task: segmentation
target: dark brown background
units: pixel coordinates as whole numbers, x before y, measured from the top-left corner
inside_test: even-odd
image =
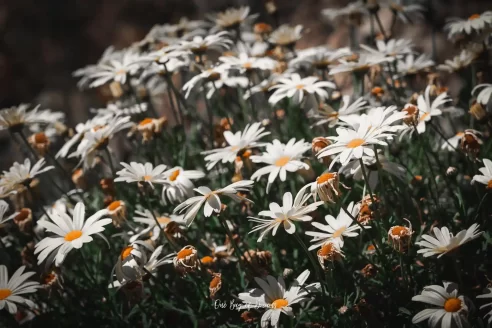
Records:
[[[66,111],[69,126],[88,117],[88,107],[100,105],[92,92],[80,92],[76,87],[76,81],[70,74],[76,69],[97,61],[104,49],[110,45],[125,47],[142,38],[153,25],[176,22],[180,17],[202,18],[205,12],[221,10],[231,6],[250,5],[253,12],[263,12],[263,0],[64,0],[16,0],[0,1],[0,108],[16,105],[22,102],[41,103],[43,108]],[[320,44],[329,44],[335,47],[347,45],[347,30],[339,27],[335,32],[331,25],[321,20],[320,9],[340,6],[348,2],[340,0],[278,0],[280,23],[302,24],[310,30],[299,44],[300,48]],[[445,17],[456,16],[466,17],[492,8],[491,0],[434,0],[435,15],[418,24],[406,26],[399,22],[396,34],[415,39],[420,51],[430,52],[430,24],[434,24],[440,32],[438,39],[438,55],[440,60],[452,56],[453,50],[442,32]],[[11,155],[8,134],[0,132],[0,169],[22,156]],[[383,23],[390,24],[391,15],[382,13]],[[363,26],[362,31],[368,32],[368,26]]]

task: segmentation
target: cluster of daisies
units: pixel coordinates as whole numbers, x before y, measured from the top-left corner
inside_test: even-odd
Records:
[[[104,107],[91,109],[91,118],[71,128],[64,123],[65,114],[26,104],[0,110],[0,129],[9,133],[26,157],[23,164],[15,163],[0,175],[0,246],[5,254],[21,249],[23,261],[34,271],[25,272],[23,265],[9,277],[7,270],[14,263],[2,255],[0,270],[0,309],[6,308],[11,313],[42,313],[50,308],[50,304],[36,304],[38,289],[63,289],[63,270],[70,270],[74,258],[85,263],[89,247],[116,249],[117,257],[110,259],[113,269],[106,273],[108,290],[122,291],[135,304],[158,289],[144,287],[166,285],[171,269],[179,280],[193,282],[198,290],[207,278],[209,309],[215,298],[233,298],[221,288],[226,272],[230,292],[240,303],[241,319],[248,323],[257,322],[263,327],[282,325],[281,313],[294,318],[296,304],[326,321],[336,292],[328,276],[354,261],[367,263],[359,274],[368,279],[402,273],[399,282],[422,293],[406,299],[430,305],[407,320],[416,324],[426,321],[430,327],[467,327],[479,319],[471,298],[492,298],[492,288],[479,295],[464,285],[458,269],[453,282],[436,278],[406,279],[429,257],[437,267],[445,254],[459,262],[461,248],[488,243],[487,196],[492,187],[492,161],[487,158],[487,141],[492,125],[491,105],[492,91],[489,56],[492,34],[492,11],[452,20],[444,26],[450,40],[462,46],[460,54],[438,66],[431,56],[419,53],[411,40],[393,38],[394,25],[423,20],[426,7],[420,4],[404,5],[390,1],[356,1],[345,7],[324,9],[322,18],[349,29],[350,45],[336,50],[323,45],[299,50],[295,43],[310,33],[301,26],[270,24],[279,14],[274,0],[266,0],[264,22],[246,6],[208,15],[206,20],[181,19],[177,24],[155,25],[144,39],[124,49],[108,48],[97,63],[73,72],[81,89],[98,89],[108,100]],[[295,269],[287,268],[275,279],[273,265],[285,250],[275,253],[285,236],[296,239],[297,268],[305,259],[308,266],[287,288],[285,281]],[[466,70],[474,75],[465,98],[451,95],[443,81],[447,75]],[[366,289],[352,286],[337,314],[342,315],[350,308],[361,315]],[[390,28],[381,23],[380,11],[391,11],[393,19]],[[238,267],[240,286],[231,286],[230,267]],[[386,259],[400,259],[399,269],[388,270]],[[460,190],[476,193],[474,203],[469,204]],[[371,34],[363,38],[363,24],[370,24]],[[492,322],[492,311],[488,302],[485,317]],[[473,274],[485,278],[488,272],[483,268]],[[313,271],[316,281],[305,284]],[[438,284],[421,286],[422,281]],[[26,259],[31,252],[36,261]]]

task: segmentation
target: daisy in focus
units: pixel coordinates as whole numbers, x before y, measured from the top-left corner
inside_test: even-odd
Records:
[[[260,223],[249,232],[262,231],[257,241],[261,242],[264,236],[271,230],[274,237],[281,224],[287,233],[292,234],[296,232],[295,221],[299,221],[304,222],[313,220],[308,214],[316,210],[316,208],[324,203],[321,201],[306,205],[306,203],[311,197],[310,193],[305,193],[306,188],[304,188],[299,191],[294,200],[290,192],[285,193],[283,196],[283,205],[281,206],[274,202],[269,205],[270,210],[262,211],[257,215],[261,216],[270,217],[267,219],[263,219],[252,217],[251,216],[249,221]]]
[[[416,126],[416,130],[420,135],[426,131],[426,125],[431,119],[433,117],[442,115],[442,111],[440,108],[445,104],[451,101],[446,92],[444,92],[439,95],[433,100],[430,99],[430,93],[431,87],[432,86],[428,85],[425,90],[424,95],[419,95],[417,100],[418,114],[418,122]]]
[[[192,196],[192,192],[195,187],[192,181],[198,179],[202,178],[206,175],[203,172],[195,170],[185,170],[180,167],[175,167],[162,173],[162,174],[166,179],[163,183],[162,195],[162,199],[165,204],[167,199],[172,203],[179,202],[183,202],[187,198]]]
[[[261,318],[261,327],[266,328],[270,326],[275,327],[279,327],[279,318],[282,312],[290,317],[294,316],[293,311],[291,306],[297,303],[305,301],[309,299],[309,294],[320,291],[321,287],[319,282],[310,284],[305,286],[304,285],[310,274],[310,270],[304,270],[294,281],[287,292],[284,280],[281,276],[276,279],[272,276],[267,276],[266,280],[255,277],[255,281],[260,287],[238,295],[239,299],[245,304],[240,307],[242,309],[259,308],[257,309],[265,308],[267,309]]]
[[[154,190],[154,184],[163,184],[167,181],[168,177],[164,173],[166,169],[166,165],[162,164],[155,167],[150,163],[148,162],[144,164],[140,163],[132,162],[129,164],[122,162],[120,164],[125,168],[115,173],[118,177],[113,180],[116,182],[121,182],[132,183],[137,182],[139,186],[150,185]]]
[[[487,189],[492,189],[492,161],[488,159],[483,159],[484,167],[480,168],[479,171],[483,174],[479,175],[474,175],[473,180],[485,185]]]
[[[246,125],[246,126],[242,132],[238,130],[235,134],[230,131],[224,131],[223,135],[228,145],[227,147],[201,152],[205,155],[205,160],[207,163],[207,170],[211,170],[218,162],[227,163],[233,163],[237,156],[237,154],[253,148],[263,146],[264,144],[258,141],[265,136],[270,134],[270,132],[264,132],[265,128],[261,126],[260,122]]]
[[[437,255],[437,259],[448,253],[459,248],[461,246],[481,236],[483,232],[479,230],[479,225],[475,223],[465,230],[460,231],[457,235],[453,235],[446,227],[439,228],[435,227],[433,229],[434,236],[424,234],[420,237],[424,240],[415,243],[422,248],[416,252],[426,257]]]
[[[328,138],[335,141],[317,153],[317,157],[320,158],[337,154],[329,166],[329,171],[338,160],[343,167],[350,162],[352,158],[361,159],[363,155],[374,157],[375,153],[373,147],[375,145],[387,146],[387,143],[380,139],[385,139],[391,136],[391,134],[383,133],[384,131],[372,129],[369,122],[366,120],[360,122],[358,129],[354,130],[346,128],[337,128],[336,131],[339,136],[329,137]]]
[[[274,86],[270,87],[270,90],[275,90],[269,99],[269,104],[275,104],[285,98],[292,98],[294,103],[300,104],[304,98],[305,94],[316,95],[321,102],[329,97],[328,93],[325,88],[335,89],[336,87],[334,83],[327,81],[319,81],[317,77],[310,76],[302,79],[299,74],[295,73],[289,77],[279,78]]]
[[[253,155],[249,158],[255,163],[264,163],[268,165],[255,171],[251,177],[252,180],[258,179],[262,176],[268,174],[268,182],[266,190],[268,193],[272,184],[279,175],[281,181],[286,181],[287,172],[295,172],[301,169],[308,169],[309,165],[301,161],[303,154],[311,148],[311,144],[307,143],[302,139],[296,142],[295,138],[291,138],[287,144],[283,144],[277,139],[273,140],[271,144],[266,144],[266,151],[260,155]]]
[[[93,241],[92,235],[96,234],[104,239],[106,239],[99,233],[105,230],[104,226],[113,223],[111,218],[101,219],[109,214],[106,209],[97,212],[85,220],[85,205],[81,202],[76,204],[73,213],[73,218],[63,212],[53,211],[50,217],[52,221],[40,221],[37,223],[47,231],[53,233],[57,236],[50,237],[46,237],[35,245],[35,249],[34,254],[38,254],[38,265],[46,260],[47,266],[54,261],[56,266],[60,266],[69,252],[73,249],[79,249],[86,243]]]
[[[206,186],[202,186],[194,189],[195,193],[196,192],[202,195],[193,197],[186,200],[175,208],[173,212],[176,213],[180,213],[185,212],[183,219],[188,227],[191,225],[201,207],[204,205],[204,216],[209,217],[214,213],[220,213],[222,209],[222,204],[220,196],[226,196],[237,202],[246,201],[252,202],[245,197],[237,194],[240,192],[247,192],[251,189],[254,182],[250,180],[245,180],[233,183],[223,188],[212,190]]]
[[[342,209],[339,213],[336,219],[330,215],[325,216],[326,225],[316,222],[310,223],[315,227],[323,232],[311,231],[306,231],[306,235],[313,237],[311,241],[312,245],[308,249],[313,250],[320,247],[329,242],[333,243],[340,248],[342,248],[344,244],[343,237],[351,238],[359,235],[360,226],[354,223],[352,217],[356,218],[358,215],[360,210],[360,206],[351,202],[347,207],[347,211],[353,216],[351,217]],[[365,229],[369,229],[371,226],[364,226]]]
[[[464,296],[459,294],[458,287],[455,283],[447,282],[443,282],[443,286],[437,285],[425,286],[421,294],[413,297],[411,301],[423,302],[436,307],[423,310],[416,314],[412,319],[412,323],[416,324],[426,320],[428,320],[429,327],[433,328],[464,327],[470,327],[467,319],[468,313],[468,306],[466,305]]]
[[[35,307],[35,303],[25,297],[25,294],[31,294],[36,292],[41,286],[38,282],[30,281],[26,281],[27,279],[36,274],[36,272],[24,272],[25,266],[19,267],[9,279],[6,265],[0,265],[0,310],[5,308],[12,314],[16,314],[17,310],[17,304],[31,308]]]

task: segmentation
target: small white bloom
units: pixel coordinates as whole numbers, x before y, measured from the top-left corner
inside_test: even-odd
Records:
[[[362,17],[369,14],[369,12],[366,7],[363,1],[356,1],[354,2],[350,2],[347,6],[340,8],[329,8],[323,9],[321,13],[329,20],[334,20],[339,17]]]
[[[417,73],[428,69],[434,66],[435,64],[433,60],[431,60],[427,54],[422,54],[416,58],[414,54],[408,54],[404,60],[399,60],[397,64],[397,70],[399,74],[406,75],[416,74]]]
[[[483,167],[478,170],[483,174],[479,175],[475,175],[473,178],[473,181],[476,181],[487,186],[487,189],[492,189],[492,161],[488,159],[483,159],[484,167]]]
[[[238,295],[239,299],[245,304],[240,307],[242,309],[249,309],[253,308],[260,309],[267,309],[261,317],[261,327],[266,328],[270,325],[276,328],[279,324],[279,318],[282,313],[291,316],[294,316],[291,305],[305,301],[309,299],[309,294],[320,291],[320,283],[318,282],[303,286],[310,274],[310,270],[306,270],[295,279],[289,290],[287,292],[284,280],[280,275],[277,280],[272,276],[267,276],[266,280],[255,277],[255,281],[259,285],[261,289],[253,289]]]
[[[315,227],[323,232],[311,231],[306,231],[306,235],[314,237],[311,241],[312,245],[308,249],[312,250],[322,246],[328,242],[332,242],[342,249],[344,242],[343,237],[351,238],[359,235],[360,228],[357,224],[353,224],[353,219],[342,209],[341,209],[336,219],[330,215],[325,215],[325,221],[329,224],[325,225],[317,222],[310,223]],[[355,218],[357,217],[360,210],[360,206],[351,202],[347,207],[347,211]],[[364,226],[365,230],[371,228],[370,226]]]
[[[383,56],[388,57],[388,60],[392,61],[398,58],[402,58],[403,56],[412,52],[413,43],[411,40],[403,39],[391,39],[386,42],[381,40],[377,40],[376,45],[377,49],[361,44],[360,46],[370,54],[379,56]]]
[[[8,217],[5,216],[6,212],[8,211],[9,207],[8,203],[3,200],[0,200],[0,225],[8,221],[13,218],[12,216]]]
[[[445,29],[449,31],[448,37],[451,38],[458,34],[465,34],[469,35],[475,32],[479,32],[483,30],[483,29],[492,25],[492,11],[487,11],[483,13],[471,15],[468,19],[457,18],[453,18],[449,19],[449,22],[445,25]]]
[[[416,314],[412,319],[412,323],[416,324],[428,319],[429,328],[467,327],[469,327],[469,324],[467,320],[468,311],[468,307],[465,303],[464,296],[458,294],[458,287],[456,284],[449,282],[443,282],[443,286],[435,285],[425,286],[421,294],[413,297],[411,301],[423,302],[437,307],[423,310]]]
[[[322,201],[317,202],[307,205],[306,203],[312,195],[309,193],[305,194],[306,186],[298,192],[293,202],[292,195],[289,191],[283,195],[283,207],[274,202],[269,205],[270,210],[262,211],[257,215],[268,217],[267,219],[263,219],[252,217],[251,216],[249,221],[260,223],[252,229],[250,233],[263,230],[258,239],[259,243],[267,233],[272,230],[272,235],[275,236],[276,232],[280,225],[282,225],[287,233],[291,234],[295,233],[296,229],[294,222],[299,221],[304,222],[312,220],[312,217],[308,214],[316,210],[318,206],[323,205]]]
[[[96,234],[104,238],[99,233],[105,230],[104,226],[112,223],[112,219],[100,219],[108,215],[108,211],[104,209],[97,212],[85,220],[85,205],[81,202],[76,204],[73,213],[73,218],[63,212],[54,211],[50,216],[53,222],[45,221],[39,221],[38,224],[46,229],[46,231],[52,232],[57,236],[51,237],[46,237],[35,245],[35,249],[34,254],[38,254],[38,265],[47,259],[47,265],[54,261],[56,266],[60,266],[69,252],[73,249],[80,249],[84,243],[90,243],[93,239],[91,235]]]
[[[129,164],[122,162],[120,164],[125,168],[115,173],[119,176],[113,180],[116,182],[124,182],[131,183],[135,182],[143,184],[148,183],[153,189],[155,184],[164,184],[167,178],[164,172],[167,166],[163,164],[157,166],[154,168],[152,164],[148,162],[144,164],[133,162]]]
[[[293,27],[285,24],[280,26],[275,30],[271,34],[268,40],[271,43],[278,46],[287,46],[285,47],[293,46],[297,41],[301,39],[302,35],[303,27],[302,25],[297,25]]]
[[[299,103],[303,100],[305,93],[318,96],[322,100],[327,99],[329,95],[325,88],[330,88],[335,89],[336,87],[334,83],[327,81],[318,81],[317,77],[310,76],[302,79],[299,74],[295,73],[289,77],[279,78],[274,86],[270,87],[270,90],[275,90],[275,92],[270,96],[269,101],[271,104],[275,104],[284,98],[292,98],[295,103]]]
[[[475,94],[476,90],[483,89],[478,93],[477,98],[477,102],[485,106],[486,105],[488,104],[492,96],[492,84],[479,84],[472,90],[472,94]]]
[[[193,39],[189,41],[184,40],[180,42],[178,50],[187,50],[192,52],[192,53],[200,55],[205,53],[209,50],[214,50],[221,51],[227,49],[231,46],[233,42],[229,38],[230,36],[228,32],[224,31],[215,34],[207,35],[206,37],[198,36],[193,37]]]
[[[90,74],[88,74],[88,78],[92,80],[89,86],[91,88],[95,88],[112,81],[118,82],[121,84],[125,84],[127,80],[127,76],[135,74],[138,69],[141,66],[136,62],[138,58],[138,53],[131,50],[126,50],[120,59],[115,58],[103,63],[98,64]]]
[[[166,203],[167,198],[171,203],[178,202],[183,202],[187,198],[192,196],[192,192],[195,187],[191,180],[201,179],[206,175],[203,172],[195,170],[185,170],[180,167],[174,167],[162,173],[166,179],[163,183],[162,196],[163,202]]]
[[[424,257],[428,257],[438,255],[438,258],[458,248],[462,245],[475,239],[481,236],[483,232],[479,231],[479,224],[473,224],[467,229],[461,231],[455,236],[449,231],[447,227],[443,227],[440,229],[436,227],[433,228],[434,236],[423,234],[422,237],[423,240],[416,243],[418,245],[423,248],[417,251],[417,253],[422,253]]]
[[[26,281],[26,280],[37,273],[33,272],[24,272],[25,266],[19,267],[9,279],[6,265],[0,265],[0,310],[6,307],[11,314],[17,314],[17,304],[24,305],[30,308],[35,307],[35,304],[31,301],[24,297],[27,294],[35,293],[41,286],[38,282],[30,281]]]
[[[449,138],[441,144],[441,150],[456,151],[457,148],[465,132],[461,131]]]
[[[27,126],[39,123],[48,123],[46,115],[39,115],[38,111],[40,104],[31,110],[27,111],[31,104],[20,104],[19,106],[15,106],[7,108],[0,110],[0,131],[2,130],[9,129],[15,131],[21,129],[25,126]]]
[[[367,100],[366,102],[362,96],[351,103],[351,96],[345,94],[342,99],[342,103],[337,112],[331,106],[327,105],[325,110],[323,107],[318,110],[318,114],[311,116],[314,118],[319,120],[314,124],[315,126],[322,125],[328,123],[328,127],[333,127],[340,123],[338,121],[351,121],[360,116],[355,113],[362,111],[367,108]]]
[[[426,129],[426,123],[431,120],[432,117],[439,116],[443,113],[439,107],[441,107],[445,104],[451,101],[451,99],[446,92],[443,92],[432,101],[431,102],[430,95],[431,86],[430,85],[425,88],[424,95],[419,95],[417,101],[417,105],[419,112],[419,122],[417,125],[416,129],[419,134],[425,133]]]
[[[444,63],[437,66],[438,70],[446,71],[450,73],[458,71],[464,68],[469,66],[477,57],[477,53],[466,49],[463,49],[460,54],[456,56],[451,60],[445,60]]]
[[[265,144],[258,141],[265,136],[270,134],[270,132],[264,132],[265,128],[261,126],[261,122],[257,122],[250,125],[247,125],[242,132],[238,130],[235,134],[230,131],[224,131],[223,135],[228,145],[226,147],[202,152],[201,154],[206,155],[205,160],[207,163],[207,170],[211,170],[218,162],[227,163],[233,163],[238,153],[242,151],[263,146]]]
[[[332,65],[328,75],[333,75],[341,73],[352,72],[365,72],[369,70],[373,66],[388,61],[388,58],[382,55],[368,54],[360,54],[357,59],[358,60],[352,61],[348,61],[340,58],[338,65]]]
[[[13,165],[8,171],[4,171],[0,179],[0,188],[4,191],[1,193],[15,193],[15,191],[19,186],[24,185],[28,183],[34,178],[39,175],[50,170],[54,169],[54,166],[50,166],[42,167],[45,165],[45,161],[43,157],[38,161],[31,167],[31,162],[27,157],[22,165],[17,162],[16,161]]]
[[[212,191],[209,187],[203,186],[193,189],[198,193],[202,195],[200,196],[191,197],[176,207],[173,212],[176,213],[181,213],[186,210],[185,214],[183,218],[187,226],[191,225],[203,204],[204,206],[204,217],[210,217],[214,212],[219,214],[222,209],[222,204],[220,196],[226,196],[237,202],[244,201],[251,201],[245,197],[237,195],[238,192],[243,191],[248,191],[251,189],[254,182],[250,180],[242,180],[229,185],[225,187]]]
[[[260,155],[253,155],[249,158],[255,163],[264,163],[268,165],[259,169],[252,174],[251,179],[258,179],[264,175],[269,174],[267,187],[266,189],[268,194],[271,185],[279,175],[281,181],[285,181],[287,172],[295,172],[301,169],[308,169],[309,165],[300,160],[305,152],[311,148],[311,144],[306,142],[302,139],[296,142],[295,138],[291,138],[286,145],[276,139],[270,144],[266,144],[266,151]]]

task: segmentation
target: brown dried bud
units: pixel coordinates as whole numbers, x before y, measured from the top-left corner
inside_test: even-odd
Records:
[[[370,278],[374,277],[377,273],[378,270],[377,269],[374,265],[370,264],[367,264],[360,272],[364,278]]]
[[[312,140],[312,150],[313,154],[317,154],[320,151],[326,147],[331,144],[331,142],[328,138],[322,137],[317,137]]]
[[[470,108],[469,112],[477,121],[481,122],[485,120],[487,118],[488,114],[484,107],[479,103],[477,102],[475,102]]]
[[[327,261],[332,262],[341,260],[344,256],[342,252],[336,244],[331,242],[326,242],[317,252],[317,257],[320,264],[323,269],[325,269],[325,262]]]
[[[388,234],[388,242],[393,248],[399,252],[405,252],[411,244],[411,237],[414,232],[411,225],[410,221],[404,219],[409,223],[409,227],[401,226],[394,226],[389,229]]]
[[[266,23],[261,22],[256,24],[255,24],[253,29],[255,34],[256,34],[262,37],[263,38],[268,35],[272,32],[272,26]]]
[[[142,137],[142,140],[144,143],[149,141],[153,139],[154,136],[161,133],[163,127],[167,121],[167,119],[164,115],[163,117],[157,119],[151,118],[146,118],[138,123],[137,128],[137,130],[141,133]]]
[[[372,198],[369,194],[364,196],[360,203],[360,210],[358,215],[357,220],[361,225],[367,225],[371,221],[375,219],[377,214],[381,212],[381,201],[376,195],[372,195]],[[371,201],[374,199],[375,204]]]
[[[43,157],[46,153],[49,147],[50,143],[50,141],[44,132],[40,132],[32,135],[29,137],[28,141],[32,148],[36,150],[39,155]]]
[[[126,221],[127,217],[126,213],[127,214],[125,202],[119,200],[115,200],[108,205],[106,209],[107,209],[115,227],[117,228],[121,227],[121,224]]]
[[[416,126],[419,122],[419,111],[418,107],[412,104],[406,104],[403,109],[402,112],[406,112],[407,116],[403,118],[403,122],[408,125],[411,126]]]
[[[332,203],[336,203],[339,198],[342,194],[339,188],[339,177],[338,173],[334,172],[326,172],[319,176],[316,180],[315,186],[317,195],[319,196],[322,201]]]
[[[32,267],[36,262],[36,258],[34,254],[34,249],[35,245],[34,242],[30,242],[26,244],[26,245],[22,250],[21,252],[22,264],[28,267]]]
[[[384,94],[385,93],[384,89],[378,86],[373,88],[372,87],[371,93],[374,97],[381,98]]]
[[[460,146],[463,151],[469,156],[474,160],[477,156],[483,143],[483,141],[478,136],[482,134],[476,130],[468,129],[466,130],[465,130],[462,137],[461,136]]]
[[[209,285],[210,298],[213,299],[218,291],[219,291],[222,285],[221,277],[221,273],[213,273],[213,277]]]
[[[27,234],[30,234],[32,230],[33,224],[32,217],[32,213],[31,209],[27,208],[22,208],[14,217],[13,219],[14,223],[18,226],[20,231]]]
[[[241,313],[241,317],[244,322],[247,323],[252,323],[258,319],[258,318],[254,312],[250,311],[245,311]]]
[[[179,273],[183,275],[189,272],[195,271],[199,266],[199,261],[197,257],[197,250],[192,245],[187,245],[181,249],[173,259],[173,263],[175,268]]]
[[[72,173],[72,180],[76,187],[81,189],[85,189],[87,185],[86,182],[83,169],[79,168]]]
[[[256,271],[251,273],[253,274],[257,273],[263,276],[267,275],[270,269],[271,262],[272,258],[272,255],[270,251],[263,251],[247,250],[241,258],[243,261],[248,262],[247,267],[252,268]]]

